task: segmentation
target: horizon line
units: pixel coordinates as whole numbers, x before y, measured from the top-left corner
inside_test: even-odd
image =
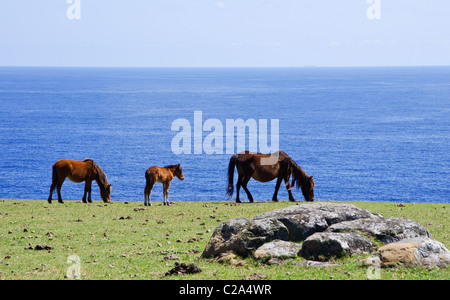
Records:
[[[450,67],[450,64],[444,64],[442,65],[340,65],[336,66],[330,65],[315,65],[293,66],[100,66],[88,65],[84,66],[56,65],[0,65],[0,68],[113,68],[120,69],[118,68],[129,69],[259,69],[283,69],[308,68],[312,69],[317,68],[398,68],[402,67],[406,68],[411,67]]]

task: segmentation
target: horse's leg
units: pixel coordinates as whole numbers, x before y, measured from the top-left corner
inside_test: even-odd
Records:
[[[170,206],[171,204],[169,200],[169,189],[167,189],[166,193],[166,197],[167,205]]]
[[[50,191],[48,199],[48,203],[52,204],[52,198],[53,192],[55,188],[56,187],[58,182],[58,178],[56,168],[55,166],[52,166],[52,183],[50,189]]]
[[[240,189],[243,179],[244,178],[240,175],[239,175],[236,186],[236,203],[241,203],[240,199],[239,198],[239,193]]]
[[[249,200],[252,204],[254,202],[253,198],[247,187],[247,185],[249,181],[251,178],[250,176],[243,178],[242,186],[245,191],[247,194]]]
[[[167,182],[163,184],[164,193],[164,197],[166,205],[170,206],[169,198],[169,194],[170,182]]]
[[[274,194],[272,200],[273,201],[278,202],[277,195],[281,182],[282,178],[280,177],[278,177],[277,180]]]
[[[84,203],[88,203],[86,201],[86,196],[88,192],[88,181],[85,181],[84,193],[82,198],[82,202]]]
[[[91,194],[92,181],[86,181],[85,188],[87,184],[87,190],[88,196],[87,201],[90,203],[92,203]]]
[[[56,186],[58,197],[58,201],[59,203],[63,203],[63,201],[61,195],[61,191],[62,185],[64,182],[65,178],[59,178],[57,183]]]
[[[155,183],[155,181],[150,180],[146,185],[144,192],[144,197],[145,197],[144,201],[144,205],[147,206],[152,206],[151,201],[151,192],[153,187]]]
[[[147,183],[144,189],[144,205],[147,206],[148,204],[148,199],[147,201],[149,194],[148,185]]]
[[[57,184],[56,182],[52,182],[50,189],[50,193],[48,199],[48,203],[52,203],[52,195],[55,188]]]
[[[296,201],[292,194],[292,188],[290,184],[289,183],[289,177],[285,177],[284,179],[286,188],[288,192],[289,196],[289,201],[295,202]]]

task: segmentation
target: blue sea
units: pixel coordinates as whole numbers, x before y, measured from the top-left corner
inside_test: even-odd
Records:
[[[173,180],[170,190],[170,201],[226,201],[226,172],[231,154],[212,154],[174,154],[171,148],[172,139],[179,133],[170,129],[176,119],[187,119],[194,129],[194,111],[201,111],[203,120],[216,119],[225,124],[227,119],[267,119],[270,134],[270,120],[279,120],[279,146],[309,174],[314,176],[316,200],[419,202],[450,202],[450,67],[320,68],[83,68],[0,67],[0,198],[33,199],[47,199],[51,182],[51,165],[61,158],[81,160],[91,158],[103,168],[112,187],[111,201],[144,201],[145,169],[153,165],[161,166],[180,163],[183,168],[185,181]],[[276,182],[262,183],[251,180],[247,186],[256,200],[270,200]],[[85,186],[65,180],[62,190],[63,200],[80,200]],[[162,185],[158,184],[153,188],[152,201],[162,201]],[[282,184],[278,196],[280,200],[288,200],[288,194]],[[97,184],[93,183],[92,196],[95,201],[100,199]],[[300,191],[294,190],[297,200],[305,201]],[[194,149],[194,133],[192,133],[192,153]],[[247,200],[245,193],[241,190],[242,199]]]

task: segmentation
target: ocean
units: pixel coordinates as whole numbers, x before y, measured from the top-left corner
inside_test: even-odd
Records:
[[[357,201],[432,202],[448,203],[450,199],[450,67],[312,68],[76,68],[0,67],[0,198],[31,199],[47,199],[51,182],[51,165],[61,158],[81,160],[91,158],[101,166],[112,186],[111,201],[144,201],[145,169],[153,165],[182,164],[185,180],[173,179],[170,191],[170,201],[226,201],[226,173],[231,154],[223,149],[222,154],[194,153],[194,114],[201,111],[203,122],[213,119],[222,124],[224,141],[226,120],[268,120],[269,143],[271,120],[278,120],[279,148],[287,153],[310,175],[315,176],[315,200]],[[171,126],[181,118],[192,124],[192,153],[175,154],[171,145],[178,132]],[[271,200],[276,182],[261,183],[252,179],[247,185],[255,200]],[[62,188],[63,200],[81,200],[85,185],[66,181]],[[152,193],[152,201],[163,201],[162,184],[156,184]],[[288,194],[282,184],[278,196],[279,200],[288,200]],[[93,183],[92,200],[100,200],[97,184]],[[294,190],[297,201],[304,201],[301,191]],[[245,193],[241,189],[241,200],[247,201]],[[201,139],[211,133],[203,130]]]

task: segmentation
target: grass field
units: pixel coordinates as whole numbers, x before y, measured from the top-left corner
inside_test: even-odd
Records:
[[[75,264],[69,257],[75,255],[80,258],[79,265],[82,280],[99,279],[151,279],[155,280],[182,279],[198,280],[203,279],[229,279],[236,280],[260,278],[272,280],[323,279],[367,279],[367,267],[362,267],[361,261],[368,256],[348,257],[334,261],[339,266],[325,267],[300,266],[303,258],[290,259],[279,265],[270,265],[247,257],[238,267],[228,262],[221,263],[200,257],[214,230],[220,223],[235,217],[253,218],[257,214],[296,204],[287,201],[246,203],[236,205],[232,202],[178,202],[168,208],[156,201],[152,207],[145,207],[142,202],[114,202],[108,205],[98,200],[91,204],[84,204],[79,201],[67,201],[63,204],[49,204],[45,201],[0,199],[0,279],[65,279],[67,270]],[[450,205],[446,204],[401,204],[382,202],[350,202],[356,206],[387,217],[403,217],[411,219],[425,226],[434,238],[450,249],[450,241],[448,225]],[[450,279],[449,269],[401,268],[381,269],[381,279]],[[202,269],[201,273],[165,277],[165,272],[173,268],[176,261],[195,264]],[[297,205],[309,205],[298,201]],[[40,245],[44,250],[35,250]]]

